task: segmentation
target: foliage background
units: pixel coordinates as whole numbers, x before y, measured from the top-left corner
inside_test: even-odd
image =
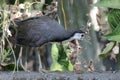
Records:
[[[60,24],[64,26],[66,30],[73,29],[80,29],[84,31],[87,31],[86,39],[84,41],[80,41],[80,45],[82,46],[79,57],[78,58],[80,62],[79,63],[80,68],[84,71],[93,70],[99,71],[104,70],[118,70],[119,68],[119,47],[120,35],[119,34],[119,21],[120,11],[119,13],[120,1],[118,0],[101,0],[97,3],[96,4],[97,0],[45,0],[40,0],[42,1],[36,0],[1,0],[0,5],[1,6],[0,10],[0,16],[1,14],[0,21],[0,31],[1,35],[0,39],[0,60],[1,70],[5,69],[6,65],[15,63],[16,66],[18,61],[23,63],[18,63],[25,67],[25,70],[38,71],[40,66],[38,60],[39,62],[40,55],[41,55],[41,56],[43,68],[49,69],[52,62],[50,54],[51,50],[51,44],[48,44],[39,48],[37,52],[32,48],[27,47],[23,47],[23,49],[19,46],[15,46],[13,39],[15,35],[15,27],[13,27],[13,23],[11,26],[12,19],[19,17],[20,19],[24,19],[29,17],[45,15],[52,17],[57,20]],[[113,47],[118,47],[117,50]],[[13,66],[15,70],[15,68],[17,67]],[[100,6],[100,7],[96,7],[96,6]],[[106,7],[104,8],[100,8],[102,7]],[[22,53],[22,55],[19,54]],[[36,53],[41,53],[39,54]]]

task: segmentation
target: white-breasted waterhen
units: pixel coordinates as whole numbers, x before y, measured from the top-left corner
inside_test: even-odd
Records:
[[[20,21],[15,21],[15,22],[17,25],[17,32],[15,40],[17,44],[23,45],[25,46],[38,47],[44,44],[44,43],[51,42],[58,42],[71,41],[75,39],[80,40],[84,38],[85,34],[83,31],[79,30],[68,30],[70,31],[65,30],[63,26],[58,23],[58,22],[51,18],[46,16],[42,16],[38,17],[34,17],[30,18]]]
[[[38,17],[34,17],[19,21],[15,21],[15,22],[17,26],[17,31],[15,39],[16,44],[27,46],[34,47],[38,47],[46,43],[51,42],[63,42],[75,40],[80,40],[84,38],[85,37],[85,33],[83,31],[79,30],[65,30],[63,26],[58,23],[58,22],[51,18],[46,16],[42,16]]]

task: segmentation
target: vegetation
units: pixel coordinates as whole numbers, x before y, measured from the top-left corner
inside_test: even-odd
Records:
[[[119,50],[120,46],[119,47],[120,37],[120,21],[119,23],[120,19],[120,3],[119,5],[120,1],[118,0],[116,0],[112,1],[114,0],[108,1],[102,0],[100,1],[96,4],[95,5],[103,7],[107,7],[109,9],[108,18],[108,22],[110,26],[110,33],[104,36],[104,37],[110,41],[107,45],[102,54],[98,56],[101,56],[99,57],[103,58],[109,55],[112,50],[114,54],[118,54],[117,58],[118,66],[120,69],[119,64],[120,66],[119,62],[120,58],[119,54],[120,54]],[[119,48],[116,48],[117,47]]]
[[[94,1],[92,3],[88,0],[78,0],[80,1],[74,0],[40,0],[42,1],[36,0],[1,0],[0,5],[0,58],[0,70],[17,70],[19,64],[19,69],[22,70],[37,70],[35,69],[28,69],[29,65],[27,64],[32,64],[31,66],[33,67],[40,62],[38,61],[35,53],[34,55],[34,49],[29,47],[23,47],[15,45],[14,42],[16,31],[16,26],[13,19],[17,18],[21,20],[25,19],[29,17],[46,15],[51,17],[55,19],[68,30],[69,29],[82,29],[83,31],[87,31],[86,38],[78,44],[76,45],[71,42],[62,45],[60,44],[52,43],[52,47],[48,44],[47,44],[43,46],[38,49],[38,52],[41,52],[37,56],[41,54],[41,59],[46,57],[51,52],[52,62],[46,62],[43,67],[51,70],[52,71],[66,71],[81,70],[85,71],[104,70],[106,70],[102,68],[105,67],[107,71],[108,70],[119,70],[120,68],[120,15],[120,0],[101,0],[93,5]],[[30,60],[28,59],[33,59],[33,58],[37,61],[35,62]],[[104,7],[99,9],[95,7]],[[30,63],[25,62],[29,60]],[[82,48],[77,46],[80,46],[81,44]],[[99,10],[99,15],[97,10]],[[79,53],[81,53],[80,56],[79,55],[78,57]],[[44,59],[42,60],[46,60],[48,59]],[[22,60],[26,60],[26,61],[22,61]],[[94,20],[93,18],[94,15]],[[51,65],[46,65],[49,64]],[[37,68],[39,67],[34,67]]]
[[[0,65],[3,69],[7,70],[9,69],[6,69],[8,65],[10,65],[9,67],[10,69],[8,70],[15,70],[16,68],[16,62],[17,64],[16,57],[17,59],[15,52],[14,37],[15,39],[16,30],[14,26],[15,26],[14,21],[15,18],[24,19],[30,16],[40,15],[39,14],[38,12],[36,15],[34,11],[34,13],[30,13],[34,10],[37,10],[35,11],[40,10],[41,12],[43,4],[43,3],[38,1],[26,0],[5,0],[7,1],[2,0],[0,3],[0,7],[1,5],[0,10],[0,35],[1,33],[0,42],[0,53],[1,51],[0,56]],[[14,64],[14,67],[10,66]],[[36,7],[37,5],[37,9]]]

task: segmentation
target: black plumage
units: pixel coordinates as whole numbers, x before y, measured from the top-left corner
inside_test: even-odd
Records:
[[[17,21],[16,23],[18,27],[17,26],[16,42],[18,44],[28,46],[33,46],[37,47],[43,45],[44,43],[51,42],[61,42],[68,39],[76,33],[85,33],[80,30],[74,30],[66,31],[63,26],[62,26],[56,21],[49,17],[45,16],[41,16],[39,17],[34,17],[26,19],[21,21]]]

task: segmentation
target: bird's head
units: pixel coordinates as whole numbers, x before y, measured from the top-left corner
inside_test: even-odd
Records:
[[[72,44],[78,48],[79,50],[81,47],[78,40],[82,40],[86,37],[85,36],[86,33],[80,30],[76,31],[75,31],[69,40],[71,44]],[[74,48],[74,47],[73,46],[73,48]]]
[[[84,32],[80,30],[75,30],[71,31],[71,33],[72,34],[70,38],[70,40],[75,40],[73,39],[78,40],[83,40],[85,37],[85,32]]]
[[[68,42],[74,40],[83,40],[85,36],[85,32],[84,32],[80,30],[73,30],[69,31],[69,35],[68,33],[69,37],[65,40],[62,42]]]
[[[84,39],[85,35],[85,33],[74,33],[74,34],[71,38],[71,39],[82,40]]]

